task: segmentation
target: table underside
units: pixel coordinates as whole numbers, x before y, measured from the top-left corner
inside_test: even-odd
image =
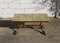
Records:
[[[42,35],[46,35],[43,29],[44,27],[43,23],[42,25],[43,22],[13,22],[15,26],[13,28],[13,26],[9,28],[12,29],[13,29],[13,34],[16,35],[19,29],[23,28],[27,28],[32,29],[38,32],[44,34]],[[43,31],[41,32],[38,30],[35,29],[41,29]],[[37,27],[39,28],[34,28]]]

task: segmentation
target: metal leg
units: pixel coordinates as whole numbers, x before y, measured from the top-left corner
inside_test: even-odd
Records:
[[[42,28],[42,32],[41,33],[46,36],[45,32]]]
[[[41,33],[45,35],[46,35],[43,29],[44,27],[42,24],[42,22],[40,22],[40,29],[43,31]]]
[[[13,34],[16,35],[18,31],[13,27],[8,28],[13,30]]]
[[[13,33],[14,35],[18,34],[18,33],[17,29],[13,29]]]
[[[13,33],[14,35],[18,34],[18,31],[19,29],[24,27],[24,23],[21,23],[16,25],[16,29],[13,29]]]
[[[40,25],[40,29],[43,29],[45,27],[41,24],[43,23],[41,21],[39,27]]]

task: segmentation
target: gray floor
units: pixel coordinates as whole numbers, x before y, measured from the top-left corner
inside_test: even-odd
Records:
[[[43,23],[45,26],[44,30],[46,34],[46,36],[45,36],[38,32],[31,29],[25,28],[20,29],[18,34],[17,35],[13,35],[12,32],[14,32],[10,29],[4,27],[0,27],[0,43],[60,43],[60,19],[56,18],[58,19],[50,18],[51,21],[48,23]]]

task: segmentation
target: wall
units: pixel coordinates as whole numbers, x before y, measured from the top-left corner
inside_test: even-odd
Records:
[[[50,6],[47,4],[45,4],[45,6],[38,3],[42,2],[42,0],[36,1],[38,0],[0,0],[0,17],[4,18],[13,17],[15,15],[13,14],[26,13],[48,13],[49,16],[51,16],[51,12],[48,11],[48,10]],[[48,1],[48,3],[52,3],[50,2]]]

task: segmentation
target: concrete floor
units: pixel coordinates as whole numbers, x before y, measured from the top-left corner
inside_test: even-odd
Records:
[[[44,23],[45,27],[44,30],[46,34],[46,36],[45,36],[42,34],[38,32],[31,29],[25,28],[27,29],[24,28],[20,29],[18,34],[17,35],[13,35],[12,32],[13,32],[10,28],[9,30],[7,26],[7,28],[3,27],[0,27],[0,43],[60,43],[60,19],[56,18],[58,19],[50,18],[51,21],[48,23]]]

